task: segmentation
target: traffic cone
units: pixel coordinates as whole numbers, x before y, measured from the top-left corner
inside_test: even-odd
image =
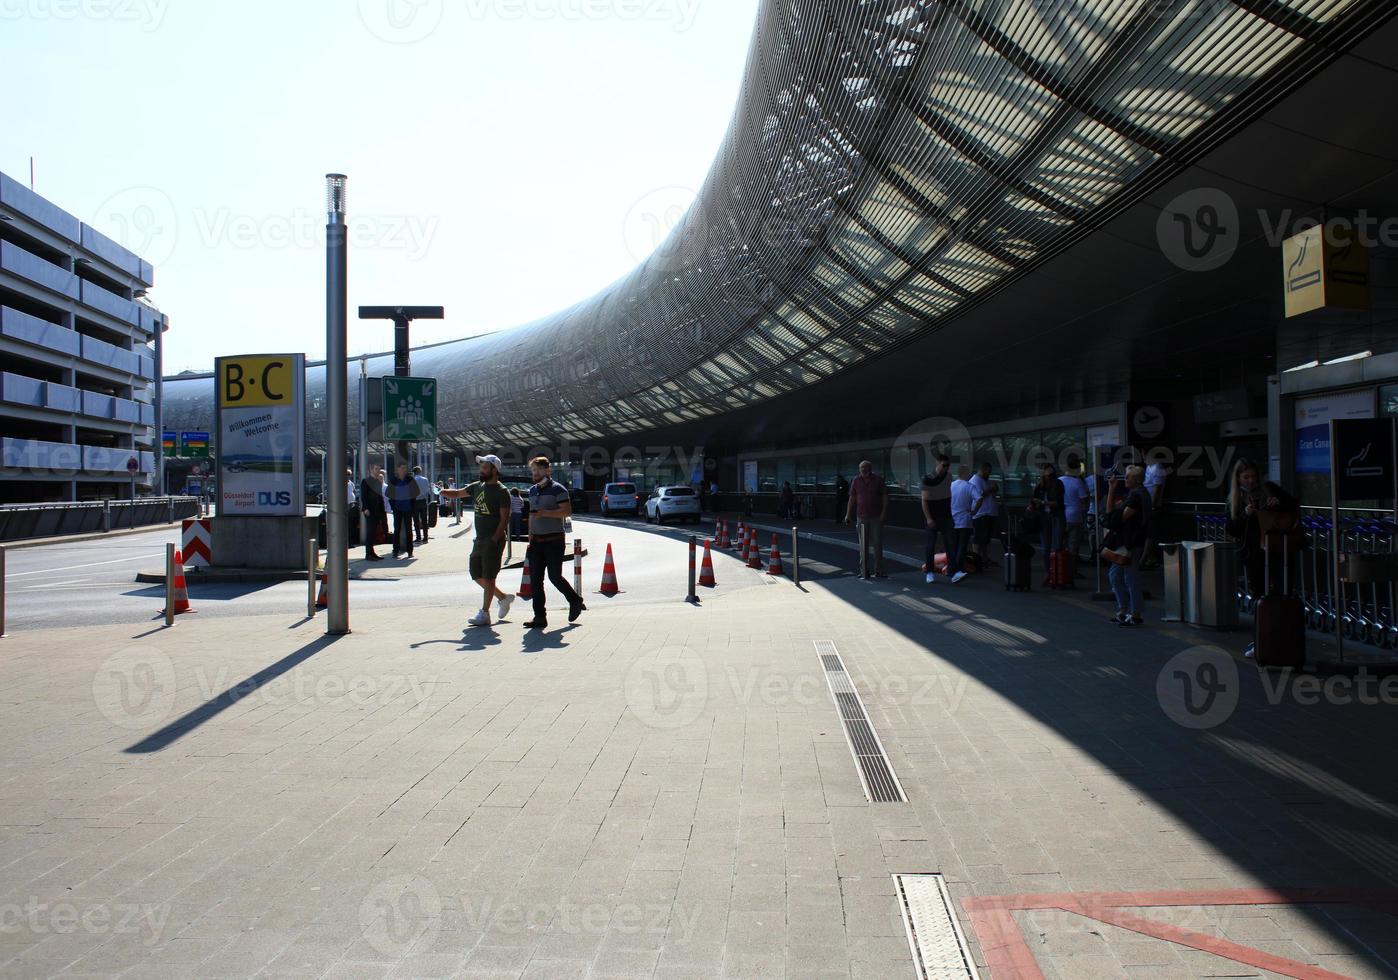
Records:
[[[757,531],[755,528],[751,531],[748,555],[748,567],[759,570],[762,570],[762,564],[761,551],[757,541]]]
[[[166,600],[173,602],[173,608],[176,615],[193,611],[188,596],[181,550],[176,550],[174,556],[174,578],[173,595]]]
[[[730,542],[730,547],[741,552],[741,556],[746,560],[746,534],[744,522],[740,521],[737,524],[737,532],[736,539]]]
[[[768,575],[779,576],[784,575],[781,556],[779,548],[777,535],[773,533],[772,545],[767,573]]]
[[[711,588],[716,587],[716,581],[710,547],[710,542],[706,539],[705,544],[704,552],[698,584],[702,587],[707,587]]]
[[[532,582],[529,564],[526,561],[523,567],[522,579],[520,588],[517,593],[517,597],[528,600],[532,599],[533,595]]]
[[[316,603],[316,609],[328,608],[329,603],[328,598],[328,571],[322,570],[319,574],[319,588]]]
[[[613,596],[622,592],[618,585],[614,560],[612,550],[612,546],[608,543],[600,590],[600,595]]]
[[[717,524],[715,547],[722,549],[728,547],[727,538],[727,526],[725,521],[719,520]]]

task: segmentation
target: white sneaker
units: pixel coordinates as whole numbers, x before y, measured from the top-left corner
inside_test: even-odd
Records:
[[[491,625],[491,621],[489,615],[485,609],[481,609],[473,618],[468,621],[468,624],[473,627],[487,627]]]
[[[954,584],[959,582],[967,577],[967,573],[963,570],[952,575],[950,581]]]
[[[936,575],[932,572],[927,572],[925,578],[926,584],[933,584],[936,580]]]
[[[515,596],[508,594],[498,600],[498,609],[497,618],[501,620],[506,619],[513,603]]]

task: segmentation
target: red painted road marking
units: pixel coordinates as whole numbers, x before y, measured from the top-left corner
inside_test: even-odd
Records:
[[[1345,980],[1341,975],[1198,932],[1121,911],[1153,907],[1336,904],[1357,905],[1398,916],[1397,894],[1347,889],[1254,889],[1223,890],[1021,894],[962,899],[962,905],[968,914],[992,980],[1044,980],[1044,975],[1013,914],[1017,911],[1055,909],[1079,915],[1142,934],[1200,950],[1230,960],[1302,980]]]

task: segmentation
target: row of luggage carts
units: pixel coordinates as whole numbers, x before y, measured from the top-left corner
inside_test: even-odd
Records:
[[[1333,521],[1329,513],[1306,512],[1301,520],[1308,546],[1293,557],[1291,566],[1292,588],[1302,599],[1308,628],[1334,634],[1338,616],[1347,639],[1389,649],[1398,649],[1398,598],[1394,582],[1337,583],[1335,576]],[[1392,514],[1369,514],[1346,514],[1341,517],[1339,544],[1341,555],[1393,555],[1398,531]],[[1196,532],[1200,541],[1220,542],[1229,541],[1224,514],[1196,513]],[[1251,582],[1240,562],[1237,596],[1240,610],[1252,614],[1264,584]]]

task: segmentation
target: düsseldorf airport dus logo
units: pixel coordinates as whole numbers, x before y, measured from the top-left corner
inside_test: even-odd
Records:
[[[1189,190],[1177,196],[1162,211],[1157,222],[1157,239],[1162,252],[1173,264],[1186,271],[1205,272],[1220,268],[1232,258],[1240,242],[1240,215],[1236,204],[1230,195],[1220,189],[1207,187]]]
[[[1193,730],[1206,730],[1215,728],[1227,721],[1237,708],[1240,690],[1240,678],[1236,661],[1220,648],[1212,646],[1195,646],[1178,653],[1167,662],[1158,675],[1156,689],[1158,702],[1166,716],[1181,726]]]

